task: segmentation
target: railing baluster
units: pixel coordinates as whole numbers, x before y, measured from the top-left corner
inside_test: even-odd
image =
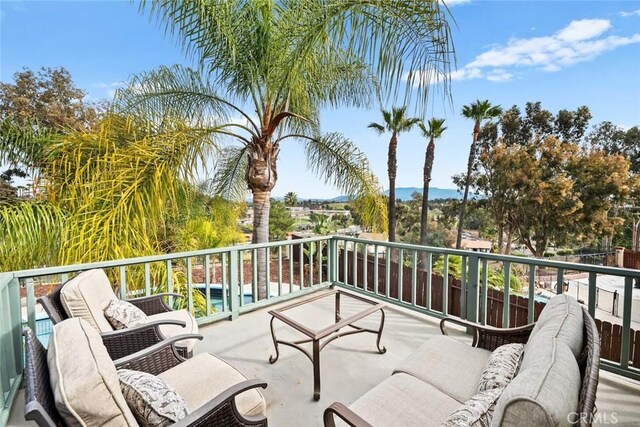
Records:
[[[443,315],[447,316],[448,312],[448,294],[449,288],[448,284],[449,280],[448,278],[449,272],[448,273],[449,258],[449,254],[444,254],[443,257],[443,294],[442,292]]]
[[[378,248],[379,250],[378,244],[374,245],[374,291],[375,295],[379,295],[379,265]]]
[[[221,294],[223,311],[226,311],[227,309],[229,297],[229,292],[231,292],[231,288],[229,285],[229,278],[227,277],[227,273],[230,266],[231,261],[228,260],[228,256],[226,252],[221,253]],[[242,290],[241,291],[240,301],[244,298]]]
[[[367,291],[368,289],[368,245],[365,243],[363,246],[363,290]]]
[[[23,355],[22,334],[22,330],[21,326],[22,322],[22,316],[20,300],[20,287],[19,280],[13,277],[8,284],[8,299],[2,299],[9,305],[10,323],[12,325],[13,337],[13,353],[15,369],[15,375],[22,374],[23,370]]]
[[[33,278],[28,278],[25,280],[26,284],[26,290],[27,316],[28,326],[34,331],[36,331],[35,320],[36,320],[35,311],[35,296]]]
[[[172,263],[171,259],[166,261],[167,284],[167,292],[172,294],[173,290],[173,272]],[[173,296],[169,296],[168,299],[168,305],[173,308],[174,300]],[[124,279],[122,279],[124,272],[124,268],[121,268],[121,281]]]
[[[313,253],[311,249],[316,242],[313,242],[309,243],[309,251],[308,255],[309,261],[309,285],[311,288],[314,284],[313,279],[313,267],[314,263],[313,259],[315,254]],[[317,249],[317,244],[316,246],[316,251]]]
[[[304,268],[303,270],[304,264],[304,254],[303,245],[301,242],[299,245],[299,267],[300,285],[300,289],[303,289],[304,285]]]
[[[205,289],[206,307],[205,316],[211,316],[211,298],[210,293],[211,289],[210,266],[210,255],[206,254],[204,258],[204,273]],[[224,312],[224,307],[223,310]]]
[[[623,308],[622,331],[621,347],[620,360],[620,364],[623,369],[628,369],[630,354],[629,347],[630,349],[630,335],[631,315],[633,291],[633,279],[630,277],[625,277],[624,290]]]
[[[238,299],[244,299],[244,290],[238,286],[238,270],[239,258],[237,249],[232,249],[229,253],[229,272],[230,276],[229,280],[230,304],[230,310],[231,312],[230,319],[235,320],[239,315],[239,306]]]
[[[62,273],[60,276],[60,283],[62,284],[66,283],[69,279],[69,274],[67,273]]]
[[[125,266],[121,266],[119,267],[120,275],[120,282],[119,286],[120,292],[120,299],[125,299],[127,298],[127,294],[126,273],[126,268]],[[171,292],[170,289],[169,292]]]
[[[432,275],[432,271],[433,255],[430,251],[427,254],[426,278],[426,286],[425,293],[426,291],[425,300],[425,306],[427,310],[431,310],[431,303]]]
[[[264,248],[265,253],[266,271],[266,281],[265,285],[266,289],[265,299],[269,299],[271,296],[271,290],[270,269],[270,248],[266,247],[267,248]]]
[[[186,257],[187,271],[187,293],[188,311],[195,315],[194,310],[194,305],[192,275],[192,264],[191,257]],[[147,266],[145,263],[145,270]]]
[[[481,323],[482,325],[486,325],[487,319],[488,305],[488,295],[489,291],[488,276],[488,261],[485,257],[482,260],[482,284],[483,282],[482,291],[482,300]]]
[[[503,328],[509,328],[510,304],[510,275],[511,263],[507,261],[503,261],[504,273],[504,288],[503,292],[504,296],[503,301]]]
[[[588,281],[589,285],[588,292],[588,311],[591,316],[595,319],[596,298],[596,294],[597,288],[596,280],[597,276],[595,272],[590,272]]]
[[[564,291],[563,286],[564,278],[563,280],[564,274],[564,269],[562,268],[558,268],[557,270],[557,274],[556,293],[561,295]]]
[[[280,244],[278,247],[278,295],[281,296],[282,294],[282,247]]]
[[[461,281],[460,312],[461,318],[466,319],[467,307],[466,309],[467,303],[467,293],[468,289],[467,280],[467,264],[468,264],[466,256],[462,256],[461,263],[462,268],[461,269]]]
[[[533,323],[535,314],[535,273],[536,265],[529,265],[529,277],[528,300],[528,320],[527,318],[528,323]]]
[[[9,337],[9,331],[14,327],[12,326],[8,308],[11,303],[8,287],[12,284],[10,282],[0,286],[0,302],[2,309],[0,312],[0,356],[3,360],[0,364],[0,413],[4,406],[5,400],[5,393],[9,391],[11,385],[11,381],[14,375],[10,371],[10,364],[15,363],[15,359],[9,350],[9,346],[7,342]]]
[[[402,302],[403,301],[402,296],[404,277],[404,270],[404,265],[403,261],[404,257],[404,250],[399,248],[398,253],[398,263],[397,261],[398,269],[398,301]]]
[[[144,263],[144,276],[145,292],[145,296],[150,296],[151,294],[151,287],[150,272],[150,268],[149,263]]]
[[[322,242],[318,242],[318,244],[319,250],[317,251],[318,259],[318,284],[323,283],[323,276],[322,272],[323,268],[323,256],[324,246]],[[328,250],[328,246],[327,247],[327,252]],[[328,244],[328,240],[327,243]]]
[[[244,275],[245,251],[240,250],[238,251],[239,273],[238,271],[239,276],[238,285],[239,289],[240,297],[238,301],[238,307],[242,307],[244,303]],[[234,290],[229,286],[230,292]]]
[[[293,293],[293,277],[294,273],[293,258],[293,244],[289,244],[288,246],[289,258],[289,293]]]
[[[348,243],[345,239],[344,241],[343,256],[343,270],[342,268],[343,276],[343,282],[346,286],[348,283],[348,272],[347,251]]]
[[[417,267],[418,259],[416,250],[412,250],[412,258],[411,263],[412,261],[411,282],[411,302],[412,306],[416,306],[417,276]]]
[[[478,294],[480,258],[476,255],[470,255],[468,258],[468,265],[469,271],[468,276],[467,299],[467,319],[477,324],[478,318]]]
[[[388,246],[386,246],[385,263],[386,261],[385,274],[385,295],[388,299],[390,297],[390,293],[391,271],[390,272],[391,266],[390,256],[391,254],[391,248]]]
[[[358,287],[357,274],[357,269],[358,259],[357,250],[358,246],[356,242],[352,242],[353,246],[353,251],[352,256],[353,254],[352,277],[353,285],[356,289]]]
[[[252,253],[252,300],[254,303],[258,301],[258,257],[257,250],[253,248]],[[241,299],[244,299],[243,291],[241,288],[240,293]]]

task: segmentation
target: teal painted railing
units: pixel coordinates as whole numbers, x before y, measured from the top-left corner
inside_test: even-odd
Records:
[[[634,310],[632,297],[633,281],[640,278],[640,271],[633,270],[455,250],[359,239],[340,236],[320,237],[222,248],[102,262],[18,271],[0,274],[0,380],[3,388],[0,397],[0,426],[4,422],[21,378],[23,361],[22,354],[21,327],[26,324],[36,331],[46,330],[37,324],[49,321],[36,303],[36,290],[46,292],[53,286],[66,281],[75,273],[95,268],[104,268],[121,297],[145,296],[161,292],[179,292],[186,296],[185,307],[195,314],[200,325],[223,319],[233,320],[244,313],[302,295],[333,284],[435,317],[455,314],[470,321],[506,327],[525,312],[513,310],[515,297],[509,283],[517,277],[523,282],[521,293],[525,298],[526,315],[519,321],[534,322],[536,310],[536,286],[541,269],[546,270],[546,278],[553,274],[553,292],[565,293],[565,277],[574,272],[586,273],[588,282],[585,304],[590,314],[597,318],[605,315],[598,310],[597,291],[599,275],[615,276],[625,283],[619,310],[621,336],[617,355],[630,355],[632,348],[640,348],[640,341],[631,338],[632,313],[640,312],[637,302]],[[640,380],[640,370],[634,361],[640,359],[639,353],[634,357],[619,357],[619,362],[603,360],[602,368]],[[258,301],[259,274],[270,278],[265,298]],[[453,280],[449,272],[455,263],[461,276],[452,285],[442,286]],[[260,272],[257,260],[265,257],[270,260]],[[502,285],[499,293],[487,288],[487,283],[497,284]],[[496,308],[496,294],[502,299],[500,313],[490,310]],[[434,274],[436,264],[441,267],[443,278]],[[403,269],[397,267],[397,260],[402,260]]]

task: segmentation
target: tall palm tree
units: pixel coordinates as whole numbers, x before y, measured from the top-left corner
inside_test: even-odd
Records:
[[[284,202],[286,206],[290,207],[294,207],[297,203],[297,197],[296,193],[292,192],[287,192],[284,197]]]
[[[435,155],[435,142],[447,128],[444,125],[445,119],[441,119],[431,118],[428,122],[426,127],[422,122],[418,124],[422,132],[423,136],[429,139],[429,141],[426,149],[423,173],[423,187],[422,202],[421,217],[420,240],[420,245],[427,245],[428,227],[428,211],[429,207],[428,202],[429,189],[432,173],[433,164]]]
[[[378,192],[378,187],[362,153],[341,135],[333,133],[322,135],[319,131],[319,113],[321,109],[342,106],[368,106],[382,87],[389,96],[395,96],[406,83],[406,96],[417,90],[418,107],[425,108],[430,84],[435,79],[448,79],[449,66],[453,52],[445,10],[437,1],[408,0],[403,2],[359,0],[331,2],[301,0],[224,2],[196,0],[187,2],[143,1],[140,8],[158,19],[167,31],[180,39],[186,52],[196,60],[202,73],[178,67],[160,69],[134,79],[131,86],[120,93],[117,103],[128,111],[143,113],[166,110],[190,119],[201,127],[202,131],[227,135],[241,144],[224,151],[219,162],[218,189],[229,195],[243,194],[247,187],[252,192],[254,211],[253,243],[268,242],[269,196],[277,181],[277,161],[281,149],[295,140],[304,144],[307,158],[307,167],[348,194],[356,196]],[[264,253],[259,261],[259,298],[266,296]],[[241,118],[241,122],[226,120],[227,115]]]
[[[380,135],[386,131],[391,133],[388,150],[388,159],[387,164],[388,168],[389,188],[388,211],[388,228],[389,242],[395,242],[396,221],[395,204],[395,184],[397,168],[397,154],[398,134],[410,131],[412,127],[420,122],[420,118],[410,117],[406,116],[406,106],[398,108],[393,107],[391,112],[381,109],[384,124],[372,122],[367,126],[373,129]]]
[[[502,114],[502,110],[500,106],[492,106],[489,100],[477,100],[471,104],[463,106],[462,115],[468,119],[474,120],[474,126],[472,136],[472,142],[469,153],[467,169],[464,184],[464,193],[462,202],[460,208],[457,233],[456,248],[460,250],[461,244],[464,217],[467,202],[472,173],[476,155],[476,148],[478,137],[480,133],[482,121],[491,120],[498,117]]]

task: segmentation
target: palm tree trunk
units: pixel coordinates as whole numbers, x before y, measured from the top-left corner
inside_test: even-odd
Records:
[[[425,155],[425,161],[423,171],[423,187],[422,202],[421,217],[420,240],[420,245],[427,246],[428,230],[428,214],[429,206],[428,202],[430,181],[431,180],[432,170],[434,159],[434,154],[435,146],[433,138],[430,138]],[[422,269],[426,268],[427,258],[426,253],[421,253],[420,258],[420,265]]]
[[[277,153],[274,153],[274,148],[269,141],[254,141],[249,152],[249,162],[246,174],[247,183],[253,194],[253,203],[254,215],[252,239],[252,243],[265,243],[269,241],[269,230],[270,194],[277,180],[277,171],[276,167]],[[267,275],[268,249],[257,250],[257,260],[252,260],[257,263],[257,269],[258,299],[265,299],[267,295],[269,279]]]
[[[464,219],[469,190],[475,157],[476,145],[477,140],[480,130],[480,121],[476,120],[474,127],[472,140],[472,144],[470,148],[468,160],[467,171],[465,182],[465,187],[462,202],[460,208],[456,245],[456,249],[460,249],[461,245],[463,226]]]
[[[397,167],[397,135],[393,133],[389,144],[388,155],[388,165],[389,187],[388,216],[388,233],[389,235],[388,242],[395,242],[396,232],[396,211],[395,207],[396,203],[395,196],[395,183]]]

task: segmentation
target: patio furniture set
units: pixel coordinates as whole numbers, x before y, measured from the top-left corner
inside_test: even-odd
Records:
[[[160,294],[150,297],[121,301],[114,294],[108,278],[102,270],[91,270],[80,274],[39,300],[55,325],[46,350],[31,330],[25,328],[25,419],[35,421],[41,426],[92,425],[267,426],[266,401],[259,389],[268,387],[266,383],[256,379],[250,380],[228,363],[209,353],[193,354],[194,344],[199,339],[197,323],[187,310],[172,310],[172,299],[181,297],[176,294]],[[486,425],[591,425],[598,379],[599,341],[593,320],[573,298],[563,295],[553,298],[543,311],[537,323],[516,329],[498,329],[480,326],[454,318],[444,318],[441,323],[443,335],[428,340],[401,364],[393,374],[348,406],[338,402],[325,409],[324,426],[346,425],[361,427],[371,426]],[[383,355],[387,349],[380,344],[385,318],[385,304],[336,289],[269,311],[275,355],[269,357],[270,364],[278,361],[281,345],[297,348],[312,361],[315,401],[320,397],[320,351],[329,343],[341,337],[361,333],[375,333],[377,351]],[[296,319],[295,310],[328,299],[333,303],[332,321],[320,328],[303,324]],[[468,345],[447,336],[447,323],[462,325],[473,332],[473,344]],[[292,341],[277,338],[273,326],[277,320],[303,335],[303,339]],[[378,328],[362,327],[358,322],[380,312]],[[346,313],[344,301],[359,303],[359,308]],[[310,352],[303,344],[312,344]]]

